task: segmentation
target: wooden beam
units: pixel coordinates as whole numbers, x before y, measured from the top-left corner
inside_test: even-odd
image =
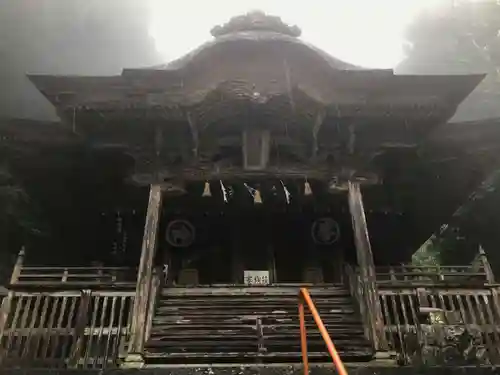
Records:
[[[479,246],[479,249],[478,254],[476,257],[479,261],[482,268],[485,274],[487,282],[490,284],[494,284],[495,282],[495,278],[494,273],[490,264],[487,256],[482,246]]]
[[[77,312],[74,335],[75,339],[75,343],[70,354],[68,364],[70,368],[76,368],[78,364],[78,360],[82,357],[82,352],[85,339],[85,329],[88,323],[87,322],[89,319],[89,309],[92,297],[92,292],[89,290],[81,290],[80,304]]]
[[[190,128],[190,132],[192,137],[193,147],[192,151],[194,159],[197,160],[199,155],[199,133],[197,125],[193,117],[190,112],[187,112],[187,120]]]
[[[24,264],[25,252],[25,247],[23,246],[18,254],[18,256],[12,273],[10,281],[10,285],[16,284],[18,281],[21,274],[21,271]]]
[[[212,164],[207,166],[176,168],[178,169],[171,168],[160,171],[159,175],[166,180],[184,181],[231,180],[259,178],[265,179],[272,178],[280,179],[295,178],[303,179],[305,175],[311,180],[316,179],[321,180],[330,181],[336,178],[339,182],[338,190],[347,190],[347,185],[342,181],[347,181],[346,170],[339,167],[335,169],[322,166],[306,165],[297,165],[269,166],[261,170],[246,170],[241,167],[225,167],[217,168]],[[350,175],[350,179],[362,185],[375,185],[381,182],[380,176],[374,172],[366,171],[368,172],[358,172],[354,175]],[[131,176],[131,180],[136,184],[141,186],[148,185],[155,182],[154,176],[151,172],[137,173]]]
[[[382,312],[377,289],[374,261],[369,237],[367,224],[362,199],[360,184],[353,182],[348,182],[348,201],[352,222],[357,259],[360,274],[363,281],[366,293],[365,294],[366,302],[371,312],[370,320],[371,324],[371,334],[375,348],[378,349],[385,347],[385,340],[383,330],[383,325]]]
[[[242,132],[242,151],[244,170],[259,171],[265,169],[268,165],[270,153],[270,134],[269,130],[247,129]]]
[[[348,182],[348,191],[349,207],[351,215],[358,261],[359,266],[363,268],[367,272],[373,272],[374,276],[374,263],[368,231],[364,208],[361,193],[360,184],[355,182]]]
[[[315,160],[317,156],[319,147],[318,146],[318,134],[324,121],[326,113],[324,110],[317,112],[315,119],[315,122],[312,131],[313,140],[312,155],[312,159]]]
[[[153,184],[150,188],[150,192],[142,245],[140,263],[138,273],[136,290],[134,302],[132,322],[132,333],[127,358],[124,360],[130,365],[126,367],[134,367],[132,364],[140,365],[144,348],[145,328],[149,313],[153,313],[148,309],[150,302],[153,276],[154,260],[156,251],[157,239],[157,234],[159,226],[162,198],[162,190],[160,184]]]
[[[161,168],[161,152],[163,145],[163,131],[162,127],[158,124],[155,124],[154,143],[154,148],[155,152],[154,157],[154,163],[155,177],[158,181],[159,179],[159,174],[158,174]]]
[[[348,127],[349,133],[348,146],[348,152],[350,155],[354,155],[355,154],[356,140],[356,131],[355,126],[354,124],[350,124]]]
[[[13,306],[14,294],[14,293],[11,289],[5,297],[1,296],[0,297],[0,338],[4,338],[4,332],[6,331],[8,322],[9,315],[11,311],[11,307]]]

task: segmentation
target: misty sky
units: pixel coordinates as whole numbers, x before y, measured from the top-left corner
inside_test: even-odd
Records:
[[[309,0],[305,1],[275,0],[101,0],[0,0],[0,116],[33,118],[44,120],[57,120],[54,110],[26,78],[26,72],[52,74],[101,75],[119,74],[123,68],[157,65],[179,57],[210,38],[209,30],[215,25],[227,22],[233,16],[259,9],[273,15],[281,16],[285,22],[298,25],[303,31],[302,38],[347,62],[374,68],[392,68],[403,58],[404,31],[409,24],[421,11],[434,11],[440,7],[449,7],[452,2],[472,0]]]
[[[150,33],[154,38],[159,50],[166,59],[177,58],[210,38],[208,31],[216,24],[224,23],[232,16],[258,9],[273,15],[279,15],[286,23],[298,25],[303,30],[302,39],[314,44],[340,59],[362,66],[380,68],[393,68],[403,57],[404,32],[409,24],[421,11],[434,10],[439,6],[450,6],[450,0],[315,0],[301,1],[279,0],[214,0],[210,1],[184,0],[175,3],[174,8],[168,0],[150,0],[152,13]]]

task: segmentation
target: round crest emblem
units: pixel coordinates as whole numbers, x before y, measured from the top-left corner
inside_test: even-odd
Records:
[[[330,245],[338,241],[340,234],[340,230],[339,226],[337,222],[331,218],[326,217],[318,219],[312,224],[311,230],[311,234],[313,239],[316,244],[323,245]]]
[[[168,225],[166,231],[166,239],[169,244],[174,247],[180,248],[184,248],[190,246],[194,242],[195,238],[195,229],[193,225],[188,221],[184,220],[172,220]]]

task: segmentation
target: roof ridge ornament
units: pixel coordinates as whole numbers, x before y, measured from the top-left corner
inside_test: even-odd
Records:
[[[301,34],[301,30],[297,25],[292,26],[288,25],[282,21],[280,17],[268,15],[261,11],[253,11],[243,15],[232,17],[226,24],[214,26],[211,30],[211,35],[215,37],[223,36],[229,34],[248,31],[267,31],[287,35],[294,37],[299,37]]]

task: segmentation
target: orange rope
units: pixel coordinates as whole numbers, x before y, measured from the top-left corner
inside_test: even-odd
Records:
[[[306,330],[304,312],[304,302],[306,303],[311,313],[325,343],[339,375],[347,375],[347,372],[343,363],[331,339],[329,334],[324,325],[315,306],[307,289],[305,288],[301,288],[299,294],[300,301],[299,302],[299,314],[301,337],[302,355],[304,367],[304,374],[308,375],[309,371],[309,367],[307,355],[307,345]]]

